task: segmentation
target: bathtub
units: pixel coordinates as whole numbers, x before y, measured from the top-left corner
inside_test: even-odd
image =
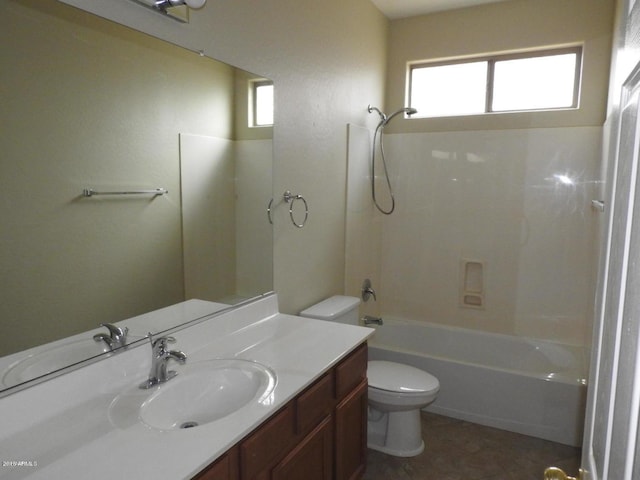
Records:
[[[573,446],[581,446],[586,398],[586,380],[587,362],[584,348],[536,340],[437,325],[432,323],[397,320],[385,317],[384,325],[376,327],[376,333],[369,342],[369,359],[374,360],[388,360],[415,366],[429,372],[439,379],[441,387],[437,400],[425,409],[427,411]]]

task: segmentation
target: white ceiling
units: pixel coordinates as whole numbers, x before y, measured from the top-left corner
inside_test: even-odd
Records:
[[[420,15],[446,10],[450,10],[489,3],[493,3],[507,0],[371,0],[385,16],[390,19],[394,19]]]

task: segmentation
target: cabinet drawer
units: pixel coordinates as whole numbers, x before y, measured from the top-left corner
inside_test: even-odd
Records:
[[[292,445],[295,437],[294,426],[294,413],[293,402],[290,402],[286,407],[260,427],[245,440],[241,443],[240,450],[241,479],[250,480],[256,478],[258,474],[271,467]]]
[[[367,362],[367,343],[360,346],[353,352],[335,368],[336,380],[336,398],[339,400],[361,383],[366,378]]]
[[[332,411],[334,404],[334,374],[332,370],[322,377],[298,397],[297,404],[297,414],[296,431],[298,434],[307,432]]]

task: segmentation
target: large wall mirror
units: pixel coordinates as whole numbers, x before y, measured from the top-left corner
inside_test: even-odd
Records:
[[[112,323],[194,298],[229,305],[272,290],[272,234],[266,210],[272,194],[272,126],[250,127],[251,84],[259,77],[55,1],[29,0],[0,0],[0,100],[2,120],[0,131],[0,209],[2,216],[0,259],[0,357],[12,356],[33,347],[96,329],[102,323]],[[101,192],[150,190],[162,187],[168,194],[83,196],[85,187]]]

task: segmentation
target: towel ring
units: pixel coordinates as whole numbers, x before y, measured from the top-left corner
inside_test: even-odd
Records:
[[[308,205],[306,201],[303,196],[298,194],[296,196],[289,191],[285,191],[283,196],[286,203],[289,203],[289,211],[291,220],[294,226],[299,228],[303,228],[308,218]],[[297,223],[294,218],[293,213],[293,205],[296,200],[300,200],[304,203],[305,211],[305,215],[303,220],[301,223]]]

